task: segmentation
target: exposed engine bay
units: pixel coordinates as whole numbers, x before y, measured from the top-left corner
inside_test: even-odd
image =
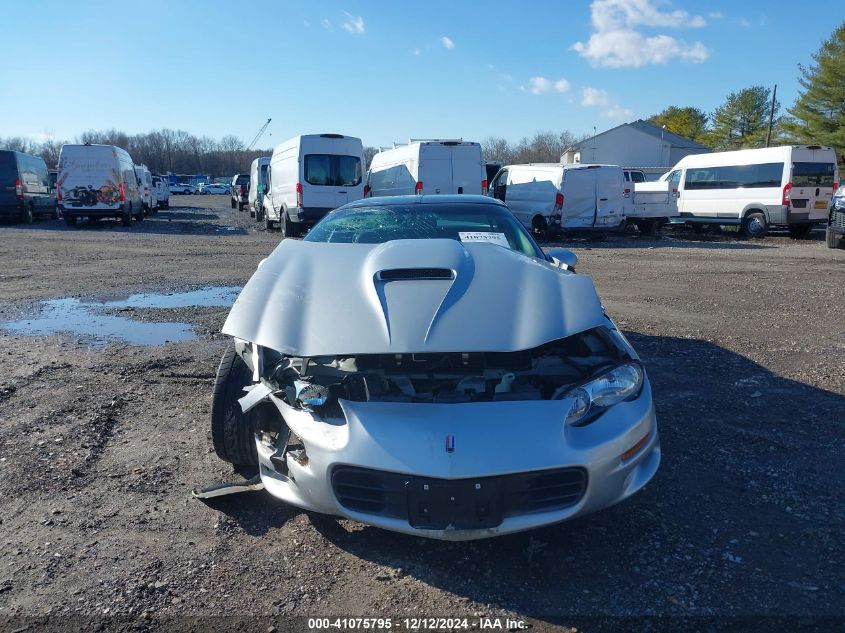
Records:
[[[403,354],[381,354],[346,356],[292,357],[264,349],[261,360],[263,380],[292,407],[331,416],[341,415],[338,400],[366,402],[455,403],[560,399],[574,386],[602,371],[632,357],[619,333],[600,326],[533,349],[516,352],[486,352]]]

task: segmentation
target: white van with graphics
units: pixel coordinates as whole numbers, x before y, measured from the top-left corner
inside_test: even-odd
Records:
[[[131,156],[123,149],[112,145],[79,144],[64,144],[61,149],[58,167],[57,184],[58,202],[67,225],[74,226],[79,217],[97,218],[104,217],[119,217],[125,226],[130,226],[133,218],[141,222],[144,218],[140,176],[136,174]]]
[[[324,217],[330,211],[349,202],[361,199],[364,193],[363,168],[363,147],[361,139],[337,134],[315,134],[297,136],[278,145],[274,150],[270,163],[268,193],[264,200],[266,225],[269,230],[277,222],[284,237],[295,237]]]
[[[623,170],[620,166],[605,165],[537,163],[504,166],[491,183],[491,195],[504,202],[524,226],[539,234],[555,233],[560,230],[587,230],[597,229],[608,230],[621,228],[625,223],[624,181]]]
[[[782,146],[777,147],[691,155],[684,158],[668,173],[660,178],[678,189],[678,205],[681,218],[696,224],[738,225],[747,237],[764,237],[771,226],[787,226],[793,238],[808,237],[813,224],[826,223],[830,201],[839,179],[834,149],[828,147],[812,146]]]
[[[366,195],[374,197],[385,196],[432,194],[468,194],[483,195],[487,193],[487,174],[480,143],[457,140],[424,140],[412,139],[408,144],[382,150],[373,157],[368,173]]]

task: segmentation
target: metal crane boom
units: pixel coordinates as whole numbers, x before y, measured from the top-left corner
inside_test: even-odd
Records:
[[[266,130],[270,123],[272,118],[268,118],[267,120],[259,130],[247,147],[247,151],[253,149],[253,148]]]

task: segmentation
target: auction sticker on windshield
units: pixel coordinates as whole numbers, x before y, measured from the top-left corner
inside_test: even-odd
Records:
[[[463,242],[477,242],[497,244],[506,248],[510,247],[508,242],[504,233],[490,232],[459,232],[459,239]]]

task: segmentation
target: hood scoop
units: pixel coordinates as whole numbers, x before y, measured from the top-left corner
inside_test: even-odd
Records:
[[[453,270],[444,268],[397,268],[383,270],[378,273],[378,279],[383,282],[394,281],[438,280],[453,280],[455,275]]]

